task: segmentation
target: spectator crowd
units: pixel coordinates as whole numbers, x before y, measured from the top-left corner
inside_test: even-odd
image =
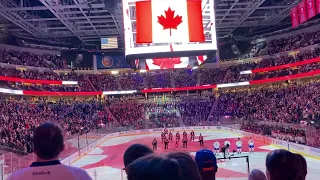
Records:
[[[306,51],[293,55],[283,55],[278,57],[263,59],[257,62],[250,62],[233,66],[223,69],[203,69],[175,70],[157,71],[145,73],[102,74],[82,74],[71,71],[67,72],[57,72],[45,70],[41,71],[37,70],[25,70],[0,67],[0,75],[9,77],[40,80],[52,80],[77,81],[78,85],[45,85],[37,84],[35,85],[23,83],[2,83],[4,86],[16,89],[39,91],[80,92],[93,91],[105,91],[128,90],[141,90],[147,88],[189,87],[200,85],[230,83],[281,77],[314,71],[319,69],[319,61],[308,64],[300,65],[293,67],[286,67],[281,69],[250,74],[240,74],[241,71],[270,67],[288,64],[297,62],[318,57],[320,56],[320,48],[313,49],[315,50]]]
[[[24,100],[2,99],[0,101],[0,108],[1,114],[0,121],[2,125],[0,133],[2,145],[7,146],[18,152],[23,154],[32,152],[32,138],[34,129],[42,123],[48,121],[59,123],[64,129],[64,135],[68,137],[73,134],[77,134],[90,131],[90,130],[100,128],[102,124],[107,124],[111,119],[109,113],[104,108],[105,104],[95,100],[69,100],[49,101],[44,99],[34,100]]]
[[[66,62],[62,60],[60,56],[52,55],[49,54],[39,55],[28,52],[15,51],[13,50],[0,49],[0,63],[4,63],[27,66],[40,67],[51,68],[58,69],[62,69],[66,68]]]

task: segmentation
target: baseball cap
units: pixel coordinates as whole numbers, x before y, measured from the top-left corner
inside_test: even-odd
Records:
[[[218,167],[217,165],[217,161],[215,155],[212,151],[207,149],[204,149],[197,152],[195,158],[196,164],[197,164],[200,171],[212,171],[217,172]]]

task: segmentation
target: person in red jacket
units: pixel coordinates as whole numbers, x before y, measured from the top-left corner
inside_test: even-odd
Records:
[[[184,130],[183,134],[183,138],[185,136],[187,136],[187,134]]]
[[[183,148],[187,148],[187,143],[188,141],[187,136],[183,136],[183,141],[182,139],[183,144]]]
[[[155,137],[152,142],[153,148],[153,150],[157,150],[157,141]]]
[[[169,141],[172,141],[173,139],[173,135],[171,131],[168,136],[169,136]]]
[[[176,141],[180,141],[180,135],[178,131],[176,134]]]
[[[199,140],[199,142],[201,147],[204,147],[203,137],[200,133]]]
[[[190,132],[191,137],[190,141],[194,141],[195,135],[194,131],[192,129],[191,134]]]
[[[165,149],[169,149],[168,148],[169,141],[168,138],[166,138],[164,139]]]
[[[161,132],[161,136],[162,142],[163,144],[164,142],[165,137],[166,137],[164,132]]]

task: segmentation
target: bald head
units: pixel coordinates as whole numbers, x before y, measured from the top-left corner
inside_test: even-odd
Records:
[[[38,157],[44,160],[50,160],[59,156],[59,155],[64,148],[64,143],[62,129],[59,125],[54,123],[48,122],[42,124],[38,127],[35,130],[33,139],[34,151]]]

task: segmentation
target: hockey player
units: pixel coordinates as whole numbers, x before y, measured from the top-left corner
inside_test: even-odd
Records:
[[[190,141],[194,141],[195,135],[194,131],[192,129],[191,134],[190,132],[191,137]]]
[[[225,149],[225,153],[229,155],[230,141],[226,138],[225,142],[224,143]]]
[[[168,136],[169,136],[169,140],[172,141],[173,137],[173,135],[171,131]]]
[[[162,143],[164,143],[164,140],[166,137],[164,132],[161,132],[161,135]]]
[[[220,147],[220,143],[217,141],[215,141],[213,147],[214,145],[214,149],[215,155],[218,155],[219,153]]]
[[[178,131],[176,134],[176,141],[180,141],[180,133]]]
[[[155,137],[152,142],[153,148],[153,150],[157,150],[157,141]]]
[[[186,135],[187,137],[187,134],[184,130],[183,135],[183,139]]]
[[[199,138],[199,142],[201,147],[205,147],[204,146],[203,136],[200,134]]]
[[[242,152],[242,142],[239,137],[237,142],[236,140],[237,152],[239,154],[243,153]]]
[[[183,141],[182,139],[183,144],[183,148],[187,148],[187,145],[188,141],[187,136],[183,136]]]
[[[248,142],[249,148],[249,152],[253,153],[254,151],[254,141],[251,136]]]
[[[165,147],[165,149],[169,149],[168,148],[169,141],[168,138],[165,137],[164,141]]]

